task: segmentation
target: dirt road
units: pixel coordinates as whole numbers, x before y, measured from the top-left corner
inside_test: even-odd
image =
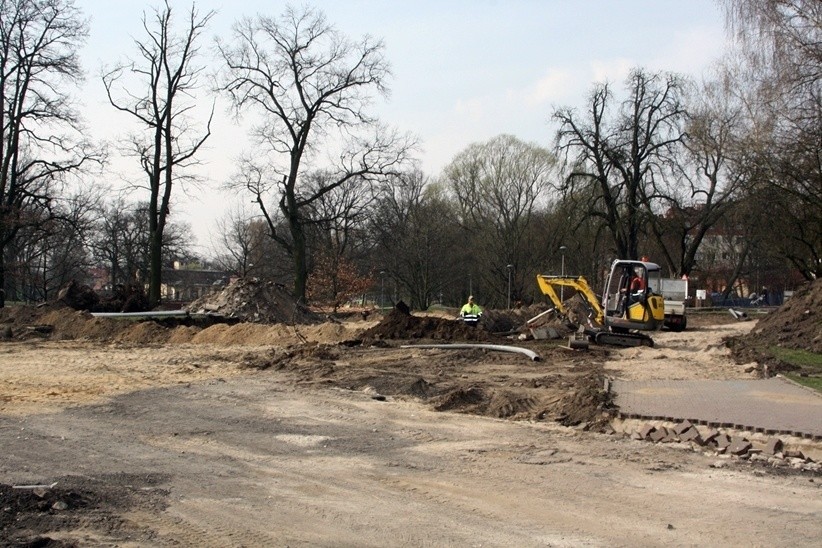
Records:
[[[55,485],[49,488],[4,489],[0,498],[0,538],[10,546],[48,536],[54,546],[382,546],[386,545],[537,546],[771,545],[812,546],[822,537],[822,476],[757,467],[720,456],[563,427],[547,415],[564,413],[558,403],[567,387],[585,379],[598,368],[626,378],[661,375],[668,377],[746,378],[751,374],[721,351],[720,336],[751,328],[744,324],[661,335],[656,348],[580,354],[542,348],[548,359],[535,363],[519,355],[391,348],[350,349],[328,343],[351,335],[342,328],[303,330],[304,346],[207,344],[138,344],[51,340],[1,343],[0,485]]]

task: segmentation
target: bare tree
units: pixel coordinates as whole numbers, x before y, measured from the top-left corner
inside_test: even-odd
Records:
[[[102,205],[99,212],[97,225],[90,243],[93,255],[98,263],[108,267],[111,286],[134,284],[148,274],[148,234],[145,210],[141,211],[119,198],[111,203]]]
[[[557,147],[564,157],[569,172],[563,189],[567,193],[583,188],[591,189],[592,198],[588,206],[588,215],[599,218],[612,237],[616,254],[621,258],[639,258],[641,236],[654,209],[653,202],[657,195],[656,179],[662,176],[661,167],[673,162],[674,154],[683,137],[682,121],[686,115],[681,97],[683,83],[678,76],[671,74],[652,74],[640,69],[634,69],[627,80],[628,96],[624,101],[617,116],[613,117],[610,112],[613,96],[609,84],[597,84],[590,97],[588,114],[583,118],[570,108],[555,110],[554,118],[560,125],[557,135]]]
[[[612,240],[608,236],[608,230],[599,218],[589,215],[590,204],[597,199],[595,186],[581,187],[571,192],[563,192],[555,204],[551,204],[538,215],[535,225],[540,234],[537,238],[537,256],[540,273],[557,274],[564,270],[565,274],[584,275],[595,288],[601,286],[614,255]]]
[[[331,255],[347,255],[360,241],[355,235],[363,230],[377,197],[378,188],[356,178],[352,178],[328,192],[320,193],[320,189],[330,184],[333,180],[335,174],[322,170],[308,173],[304,176],[309,193],[320,196],[309,208],[308,219],[314,235],[314,247],[322,247],[331,252]]]
[[[331,191],[325,193],[309,207],[307,229],[311,259],[309,279],[309,295],[314,296],[332,295],[336,301],[349,294],[362,293],[363,285],[358,280],[367,281],[373,266],[365,261],[370,240],[367,236],[368,224],[377,196],[377,186],[353,177]],[[316,192],[331,181],[335,175],[324,170],[306,173],[306,185],[311,193]],[[326,286],[330,291],[323,291],[319,286]]]
[[[232,272],[241,277],[252,275],[255,271],[259,271],[261,266],[259,262],[263,259],[263,239],[265,235],[265,227],[260,219],[255,217],[248,207],[237,206],[229,211],[225,216],[217,221],[218,240],[217,244],[218,264],[222,269]]]
[[[21,229],[19,235],[8,251],[8,256],[11,260],[14,286],[17,297],[28,302],[46,301],[55,297],[60,289],[73,280],[85,282],[87,278],[87,270],[91,263],[88,245],[88,239],[93,227],[93,214],[97,200],[90,192],[79,192],[55,203],[49,218]]]
[[[230,98],[237,114],[254,113],[262,121],[251,130],[261,151],[244,160],[239,180],[253,196],[269,226],[270,236],[288,252],[294,263],[294,292],[298,300],[305,301],[308,270],[308,252],[306,228],[309,209],[326,194],[352,180],[367,183],[399,169],[414,144],[409,138],[385,129],[366,110],[375,94],[385,94],[389,69],[383,55],[383,44],[368,37],[354,43],[340,34],[321,13],[308,9],[288,8],[279,19],[261,16],[236,22],[232,40],[218,42],[218,48],[226,67],[220,86]],[[317,151],[338,149],[337,158],[325,172],[330,176],[319,186],[310,187],[303,176],[306,165],[318,164]],[[289,233],[282,234],[270,202],[274,200]]]
[[[465,243],[465,233],[460,229],[457,209],[446,193],[443,185],[429,182],[422,172],[415,170],[394,177],[391,184],[385,187],[370,222],[369,232],[374,239],[373,260],[375,271],[380,275],[381,293],[386,279],[410,297],[410,304],[413,308],[425,310],[442,295],[456,301],[465,297],[460,281],[469,279],[465,267],[470,257]],[[464,291],[469,291],[467,282]]]
[[[44,226],[54,218],[56,202],[68,177],[81,171],[91,161],[101,161],[101,155],[84,139],[81,122],[67,89],[81,81],[82,75],[78,53],[87,36],[87,24],[72,0],[7,0],[0,3],[0,147],[0,307],[4,304],[3,295],[7,287],[6,270],[7,250],[21,230],[31,227]]]
[[[766,82],[763,78],[760,83],[775,90],[793,90],[801,95],[817,86],[822,76],[822,43],[819,38],[820,28],[822,24],[822,7],[817,0],[723,0],[726,10],[726,20],[731,33],[739,42],[742,54],[746,57],[754,71],[761,76],[777,76]]]
[[[752,128],[751,138],[744,149],[745,168],[753,175],[751,194],[775,196],[779,201],[778,212],[781,232],[773,231],[773,246],[779,249],[785,260],[807,279],[822,277],[822,128],[822,19],[822,3],[815,0],[725,0],[727,21],[734,37],[738,39],[739,50],[747,71],[740,77],[745,79],[743,91],[752,85],[755,91],[745,97],[750,107]]]
[[[683,147],[677,161],[667,166],[668,175],[656,185],[658,214],[649,215],[649,230],[656,242],[659,262],[666,265],[673,276],[691,275],[696,267],[700,247],[711,230],[739,203],[748,175],[740,170],[736,160],[739,150],[739,141],[748,133],[743,108],[728,89],[727,82],[720,78],[703,84],[694,94],[686,124],[687,138],[683,139]],[[703,269],[710,265],[699,265]]]
[[[120,63],[102,76],[111,105],[121,112],[130,114],[143,130],[131,137],[131,153],[138,159],[147,179],[148,193],[149,265],[149,305],[154,306],[159,302],[162,271],[162,251],[166,224],[171,211],[172,188],[175,183],[193,179],[184,170],[197,164],[196,154],[210,135],[211,113],[204,130],[199,130],[192,123],[190,113],[196,107],[192,95],[198,86],[198,79],[203,69],[194,63],[199,50],[197,43],[214,11],[201,16],[193,4],[187,14],[185,28],[177,34],[172,24],[172,10],[167,0],[163,8],[154,10],[151,21],[144,13],[143,22],[146,38],[135,43],[139,53],[138,59]]]
[[[97,264],[104,264],[110,271],[110,281],[112,286],[121,285],[127,286],[140,283],[148,277],[150,270],[150,247],[148,220],[149,204],[145,202],[130,204],[118,199],[111,203],[103,205],[89,244]],[[169,222],[165,227],[162,245],[162,265],[164,269],[172,265],[174,259],[186,259],[192,257],[190,250],[192,237],[188,225]]]
[[[511,269],[514,297],[523,293],[525,283],[532,285],[536,255],[534,247],[536,241],[529,229],[533,224],[536,212],[548,205],[547,195],[557,158],[549,151],[509,135],[501,135],[487,142],[473,144],[457,155],[445,169],[443,177],[456,198],[463,227],[472,234],[472,253],[480,255],[488,267],[474,273],[492,289],[499,304],[506,301],[509,264]],[[470,264],[477,264],[476,255]]]

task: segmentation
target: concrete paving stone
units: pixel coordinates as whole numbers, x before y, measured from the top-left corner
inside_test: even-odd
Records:
[[[679,434],[679,439],[684,442],[692,441],[702,446],[703,441],[698,430],[693,426],[692,426]]]
[[[711,429],[702,436],[703,442],[706,444],[711,443],[715,443],[715,441],[716,437],[721,433],[715,429]]]
[[[752,444],[747,440],[743,438],[734,438],[731,444],[727,447],[726,452],[737,456],[745,454],[752,448]]]
[[[797,450],[788,450],[784,451],[784,455],[786,459],[800,459],[805,460],[805,455],[801,450],[795,449]]]
[[[667,435],[667,430],[663,427],[655,429],[655,430],[649,434],[649,439],[654,442],[659,442],[663,440]]]
[[[822,439],[822,394],[797,385],[782,377],[778,376],[769,379],[751,380],[664,380],[636,381],[612,380],[611,387],[614,403],[622,414],[649,419],[655,417],[677,423],[687,421],[718,427],[745,430],[761,429],[765,432],[781,433],[812,439]]]
[[[641,434],[642,439],[649,439],[650,435],[656,430],[656,427],[650,424],[646,424],[640,431],[640,436]]]
[[[677,435],[680,435],[694,426],[689,420],[684,420],[674,426],[674,430]]]
[[[770,437],[763,451],[767,454],[774,455],[782,450],[783,444],[782,439],[775,437]]]
[[[717,448],[724,450],[731,445],[732,441],[726,434],[721,433],[714,439],[715,445],[716,443]]]

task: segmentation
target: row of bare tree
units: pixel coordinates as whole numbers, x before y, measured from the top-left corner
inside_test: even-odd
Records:
[[[807,0],[726,0],[727,18],[739,46],[723,63],[710,83],[695,83],[674,74],[634,69],[622,88],[604,82],[593,86],[584,110],[561,108],[546,114],[546,135],[555,127],[555,141],[547,149],[506,134],[467,147],[436,177],[419,172],[414,161],[415,139],[381,123],[368,112],[374,97],[386,93],[390,70],[382,43],[369,37],[356,41],[342,35],[317,10],[288,8],[280,17],[258,16],[237,21],[230,37],[215,43],[219,67],[213,73],[212,88],[230,100],[235,116],[253,118],[253,149],[242,159],[230,186],[253,200],[255,209],[238,209],[220,221],[220,265],[227,270],[293,284],[297,299],[340,303],[369,291],[385,304],[402,297],[419,309],[438,301],[454,304],[474,292],[489,306],[534,298],[534,274],[547,271],[585,274],[597,284],[611,259],[649,256],[674,276],[686,275],[706,289],[781,287],[822,274],[822,129],[819,3]],[[76,52],[88,30],[71,0],[0,1],[3,125],[0,183],[0,287],[20,298],[47,298],[49,290],[94,262],[110,268],[113,281],[145,280],[152,304],[159,302],[162,267],[186,252],[186,228],[169,222],[176,187],[186,182],[211,131],[211,117],[195,121],[193,96],[206,69],[197,62],[202,34],[214,14],[200,15],[193,4],[178,31],[169,3],[144,18],[145,38],[136,42],[136,57],[107,70],[101,75],[113,107],[132,116],[137,128],[123,143],[144,171],[139,207],[83,190],[91,166],[105,165],[105,151],[87,144],[65,86],[80,74]]]

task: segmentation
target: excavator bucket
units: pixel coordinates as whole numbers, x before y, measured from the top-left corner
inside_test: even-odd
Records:
[[[568,347],[572,349],[585,350],[589,348],[590,341],[587,335],[583,333],[575,333],[571,335],[570,334]]]

